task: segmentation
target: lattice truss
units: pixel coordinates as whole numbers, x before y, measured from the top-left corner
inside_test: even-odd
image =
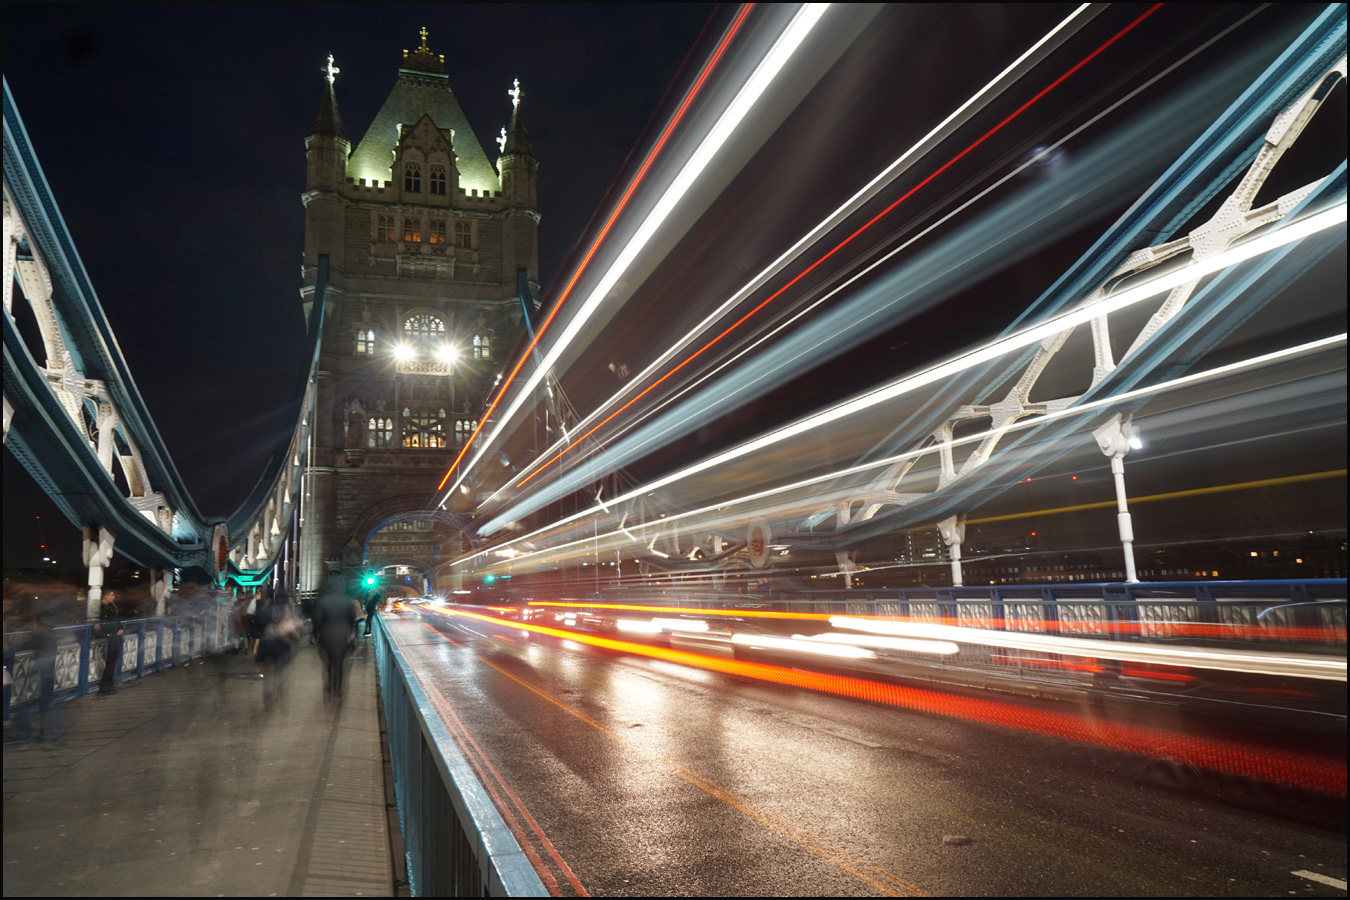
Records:
[[[811,516],[814,522],[834,517],[837,528],[869,520],[888,506],[907,506],[968,477],[989,461],[1009,427],[1022,420],[1072,408],[1083,394],[1044,401],[1030,399],[1041,376],[1077,329],[1090,327],[1093,352],[1091,383],[1094,387],[1116,369],[1107,314],[1046,338],[1006,394],[995,402],[962,404],[936,429],[866,487]],[[1275,117],[1253,162],[1214,214],[1183,237],[1134,252],[1078,306],[1089,306],[1106,298],[1115,288],[1187,253],[1197,263],[1218,255],[1254,230],[1280,222],[1321,184],[1326,175],[1253,210],[1252,204],[1280,159],[1294,145],[1326,96],[1347,75],[1344,55],[1313,86]],[[1122,360],[1143,348],[1165,324],[1183,312],[1202,278],[1173,287],[1138,332]],[[957,467],[954,438],[957,427],[973,420],[988,420],[987,434]],[[937,488],[926,491],[904,490],[921,458],[936,451],[939,463]],[[975,388],[974,396],[997,389],[1001,381]],[[838,553],[843,570],[850,570],[851,559]]]
[[[155,490],[143,453],[119,410],[116,398],[103,380],[85,377],[65,336],[73,330],[62,323],[60,310],[54,300],[53,278],[18,209],[6,192],[3,203],[5,266],[4,302],[6,311],[12,315],[16,283],[19,289],[19,300],[28,304],[36,322],[45,359],[36,365],[79,435],[98,459],[103,474],[116,486],[119,471],[125,484],[119,488],[129,506],[171,538],[182,538],[190,533],[164,492]],[[310,417],[306,411],[291,442],[290,460],[270,493],[245,528],[234,537],[230,558],[243,570],[260,569],[276,558],[284,541],[306,444]],[[7,439],[13,410],[6,397],[4,426]],[[303,410],[311,408],[308,395]]]

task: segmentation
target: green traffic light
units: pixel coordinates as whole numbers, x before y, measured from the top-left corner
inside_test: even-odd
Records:
[[[490,574],[485,576],[485,582],[490,583],[497,579],[495,575]]]
[[[366,577],[366,585],[373,585],[377,582],[375,576],[371,575]]]

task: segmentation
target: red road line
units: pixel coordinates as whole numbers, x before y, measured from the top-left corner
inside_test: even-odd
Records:
[[[743,6],[669,123],[604,225],[528,347],[524,351],[487,411],[481,418],[437,488],[442,489],[498,405],[521,368],[534,350],[623,209],[711,73],[755,4],[748,3]]]
[[[442,693],[419,677],[423,688],[448,718],[447,724],[457,735],[472,751],[466,754],[480,779],[491,792],[500,810],[505,814],[519,842],[554,895],[561,895],[560,887],[534,851],[502,799],[475,760],[475,755],[493,776],[567,879],[580,896],[591,896],[523,803],[472,736]],[[423,624],[447,640],[449,638],[425,622]]]
[[[520,488],[596,431],[626,410],[732,332],[845,246],[946,170],[973,150],[1036,102],[1135,27],[1164,4],[1157,3],[991,129],[912,188],[729,327],[609,416],[564,448],[515,486]]]

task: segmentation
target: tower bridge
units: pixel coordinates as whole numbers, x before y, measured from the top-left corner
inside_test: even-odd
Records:
[[[378,620],[362,690],[380,692],[410,881],[417,892],[622,893],[623,871],[580,850],[597,839],[614,860],[641,857],[614,844],[611,814],[659,831],[647,812],[630,810],[637,782],[696,835],[683,790],[728,806],[716,833],[789,842],[812,863],[800,884],[728,850],[761,891],[871,889],[917,893],[913,858],[865,859],[810,810],[805,788],[775,805],[739,761],[777,752],[780,727],[802,728],[827,768],[894,782],[893,748],[938,740],[938,726],[896,726],[900,712],[998,732],[1011,759],[1036,760],[1042,738],[1162,763],[1184,785],[1212,777],[1324,799],[1345,797],[1345,158],[1331,135],[1346,93],[1346,9],[1196,13],[1188,39],[1161,41],[1169,8],[1063,10],[1033,39],[1011,42],[980,79],[934,87],[944,112],[885,122],[840,98],[862,82],[901,96],[889,51],[909,34],[902,10],[745,5],[717,21],[557,280],[540,283],[537,158],[519,80],[504,91],[495,160],[480,144],[425,27],[364,135],[353,143],[340,110],[342,68],[328,56],[306,142],[301,302],[308,342],[296,368],[297,422],[277,436],[254,490],[233,514],[203,515],[187,492],[120,351],[5,83],[5,443],[84,536],[91,620],[114,552],[152,568],[161,613],[178,571],[199,568],[218,586],[280,586],[309,601],[335,568],[351,579],[386,572],[380,593],[408,601]],[[169,665],[155,646],[203,659],[220,647],[149,620],[136,634],[140,676]],[[102,636],[81,625],[66,637],[60,688],[74,698],[92,687]],[[871,138],[858,171],[825,178],[815,164],[827,123]],[[889,821],[901,802],[839,781],[836,795]],[[729,889],[678,863],[680,882],[640,874],[646,890]],[[17,704],[39,702],[34,656],[10,655],[24,666]],[[704,771],[707,753],[727,757],[728,785]],[[981,744],[973,730],[950,740],[952,754]],[[802,782],[825,774],[778,760]]]

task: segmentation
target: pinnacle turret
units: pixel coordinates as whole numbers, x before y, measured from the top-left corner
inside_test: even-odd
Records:
[[[334,92],[335,75],[341,71],[333,65],[334,58],[330,53],[327,65],[319,70],[326,74],[327,84],[312,123],[309,135],[320,135],[336,137],[346,141],[346,137]]]

